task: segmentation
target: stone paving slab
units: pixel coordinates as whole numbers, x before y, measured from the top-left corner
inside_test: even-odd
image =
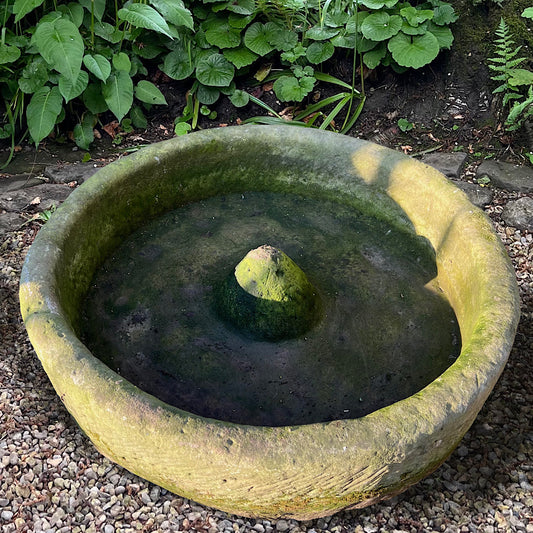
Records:
[[[514,191],[528,193],[533,193],[533,168],[526,166],[519,166],[503,162],[488,160],[484,160],[478,168],[476,175],[477,179],[489,177],[491,185],[510,191]]]

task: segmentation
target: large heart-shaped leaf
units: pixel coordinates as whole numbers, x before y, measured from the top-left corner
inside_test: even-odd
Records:
[[[381,41],[389,39],[400,31],[403,22],[401,17],[398,15],[390,15],[385,12],[378,12],[370,15],[365,18],[361,26],[361,30],[365,38],[375,41]]]
[[[240,48],[228,49],[223,50],[223,54],[225,58],[233,64],[238,69],[242,68],[251,64],[256,60],[258,56],[247,48],[245,47],[238,47]]]
[[[108,60],[103,56],[99,54],[90,55],[88,54],[83,57],[83,62],[86,68],[94,75],[99,79],[105,82],[108,78],[111,72],[111,66]]]
[[[10,45],[6,44],[0,44],[0,64],[14,63],[21,55],[20,49],[15,46]]]
[[[437,39],[431,32],[418,36],[412,36],[406,35],[400,32],[388,41],[388,48],[391,53],[394,60],[400,65],[406,67],[419,68],[431,62],[437,57],[440,47]]]
[[[273,86],[273,89],[278,99],[283,102],[297,101],[298,102],[302,101],[304,97],[312,91],[316,80],[312,77],[307,77],[297,78],[293,76],[282,76],[276,80]]]
[[[277,50],[284,51],[288,51],[293,50],[298,43],[298,36],[296,32],[287,29],[276,25],[271,23],[272,36],[269,40],[270,44],[274,46]]]
[[[40,6],[45,0],[15,0],[15,2],[13,5],[13,12],[16,16],[15,17],[15,23],[21,20],[24,16],[32,11],[36,8]]]
[[[18,80],[18,84],[21,91],[27,94],[33,93],[44,85],[48,80],[48,69],[44,60],[40,56],[23,68],[22,75]]]
[[[171,31],[165,19],[153,8],[145,4],[135,3],[128,4],[125,4],[123,8],[119,9],[117,14],[120,19],[128,22],[135,27],[149,29],[165,35],[172,39]]]
[[[207,86],[201,84],[201,82],[198,86],[196,94],[198,99],[201,104],[207,105],[211,105],[215,103],[219,98],[221,93],[219,89],[215,87]]]
[[[439,26],[430,22],[429,23],[427,29],[436,37],[439,43],[440,49],[450,49],[454,39],[452,32],[450,28],[446,26]]]
[[[233,79],[235,70],[233,65],[221,54],[213,54],[209,56],[202,58],[198,63],[196,70],[196,76],[199,82],[205,85],[210,86],[223,87],[229,85]]]
[[[164,96],[161,92],[154,84],[147,80],[140,80],[135,88],[135,97],[139,100],[145,103],[152,104],[166,105],[167,104],[166,100]]]
[[[83,21],[84,16],[84,12],[83,8],[80,4],[72,2],[66,5],[61,5],[57,6],[57,10],[69,19],[79,28]]]
[[[101,22],[105,12],[106,0],[78,0],[79,4],[83,6],[89,13],[93,14],[97,21]]]
[[[341,31],[337,28],[323,27],[319,25],[314,26],[307,30],[305,36],[310,39],[317,41],[329,39],[337,35]]]
[[[84,150],[88,150],[90,145],[94,139],[94,126],[96,122],[96,118],[90,113],[86,113],[83,117],[81,122],[74,127],[73,132],[74,141],[76,142],[77,146]]]
[[[36,46],[42,57],[56,70],[68,78],[75,82],[78,77],[84,53],[84,45],[83,40],[77,28],[71,21],[61,18],[52,21],[39,24],[31,40],[32,44]]]
[[[434,10],[433,22],[438,25],[446,25],[452,23],[456,21],[458,17],[453,8],[450,4],[442,4],[437,6]]]
[[[306,51],[306,56],[310,63],[314,64],[318,64],[323,62],[331,58],[335,50],[334,45],[329,41],[325,41],[323,42],[314,42],[310,44]]]
[[[376,68],[380,64],[382,59],[384,58],[387,53],[387,49],[384,42],[382,42],[374,49],[364,53],[363,57],[363,61],[366,66],[371,70]]]
[[[130,109],[133,102],[133,83],[129,75],[124,71],[117,71],[115,74],[110,76],[106,82],[102,84],[102,93],[106,103],[117,119],[120,122]]]
[[[417,9],[411,5],[400,10],[400,15],[405,18],[410,25],[415,27],[424,22],[433,18],[434,14],[433,10],[427,10]]]
[[[274,46],[270,45],[270,41],[273,37],[267,25],[257,22],[249,26],[245,33],[244,40],[245,45],[253,52],[261,56],[263,56],[274,50]]]
[[[194,63],[187,51],[181,48],[177,48],[165,56],[164,63],[158,67],[167,75],[171,78],[177,80],[182,80],[187,78],[194,72]]]
[[[209,44],[223,49],[226,48],[233,48],[239,46],[241,43],[241,36],[239,30],[231,27],[228,22],[220,19],[213,19],[207,22],[202,26],[205,31],[205,37]]]
[[[62,109],[62,98],[57,86],[53,87],[45,86],[36,91],[33,95],[27,107],[26,114],[28,128],[31,136],[36,145],[43,139],[50,134]]]
[[[82,98],[85,106],[89,111],[95,115],[102,113],[108,110],[108,105],[105,100],[102,93],[102,89],[100,84],[94,83],[88,86],[84,92]]]
[[[183,26],[194,30],[194,24],[192,14],[185,6],[182,0],[150,0],[150,3],[161,13],[165,20],[177,26]]]
[[[60,76],[58,84],[60,92],[65,100],[66,103],[82,94],[88,85],[89,77],[87,71],[80,70],[78,77],[74,82],[68,78],[62,75]]]
[[[231,12],[242,15],[251,15],[255,12],[256,8],[256,4],[254,0],[236,0],[227,3],[226,9]]]
[[[384,7],[390,8],[396,5],[399,0],[359,0],[359,3],[367,7],[367,8],[375,10]]]
[[[120,52],[113,55],[112,59],[112,63],[115,70],[119,71],[123,71],[130,74],[131,68],[131,61],[128,55],[124,52]]]

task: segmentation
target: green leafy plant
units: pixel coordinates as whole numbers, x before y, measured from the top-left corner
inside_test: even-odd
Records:
[[[414,124],[406,119],[404,118],[399,118],[397,122],[398,126],[402,132],[405,132],[410,131],[414,128]]]
[[[497,38],[494,42],[496,56],[489,59],[489,68],[496,73],[491,79],[500,83],[492,93],[502,95],[502,106],[503,110],[509,109],[505,122],[506,129],[510,131],[516,130],[522,126],[524,122],[530,119],[533,115],[533,71],[519,67],[527,58],[518,56],[522,46],[516,46],[508,26],[502,17],[496,32]],[[521,15],[526,18],[533,18],[533,8],[527,8]]]
[[[4,106],[5,125],[0,131],[0,137],[14,137],[25,125],[33,142],[37,145],[58,127],[72,131],[73,140],[85,151],[92,144],[94,127],[106,115],[114,115],[124,131],[125,121],[131,126],[141,128],[147,125],[146,113],[154,106],[167,104],[165,98],[148,73],[158,69],[172,79],[190,82],[186,107],[176,123],[176,134],[182,134],[197,127],[200,116],[212,117],[211,107],[224,95],[236,105],[245,105],[246,96],[236,86],[235,79],[243,76],[264,78],[271,69],[265,65],[276,65],[275,94],[280,101],[298,103],[306,101],[327,68],[328,62],[339,49],[354,54],[354,66],[360,61],[370,70],[381,65],[400,71],[425,66],[454,41],[449,27],[457,18],[451,4],[440,0],[208,0],[126,0],[81,0],[77,3],[66,0],[6,0],[0,11],[0,90]],[[364,100],[364,90],[355,91],[355,67],[353,81],[325,105],[319,105],[315,112],[324,114],[325,122],[332,126],[331,112],[336,118],[344,108],[349,122]]]

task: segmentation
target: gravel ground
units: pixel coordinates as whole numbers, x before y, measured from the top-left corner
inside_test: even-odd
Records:
[[[494,200],[487,210],[514,263],[522,299],[522,315],[515,344],[505,371],[470,431],[448,461],[433,474],[398,497],[362,510],[339,513],[331,517],[307,522],[254,520],[228,515],[177,496],[139,478],[107,460],[96,451],[71,418],[56,395],[28,340],[19,315],[17,291],[22,260],[38,229],[38,223],[27,224],[21,231],[9,233],[0,248],[2,256],[0,278],[0,525],[3,532],[93,532],[176,531],[269,533],[273,532],[417,532],[421,531],[490,533],[504,531],[533,533],[533,431],[532,424],[533,386],[532,356],[533,352],[533,239],[530,233],[505,226],[499,219],[503,206],[518,195],[495,190]]]

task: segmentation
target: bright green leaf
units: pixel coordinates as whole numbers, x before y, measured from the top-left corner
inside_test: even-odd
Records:
[[[58,85],[60,91],[66,103],[82,94],[88,85],[89,79],[88,73],[86,71],[80,70],[78,77],[74,82],[68,78],[62,75],[60,76]]]
[[[85,106],[89,111],[95,115],[105,112],[109,109],[107,104],[103,96],[102,91],[100,84],[93,83],[88,86],[84,92],[82,96],[83,101]]]
[[[57,6],[57,10],[70,19],[74,23],[76,27],[80,27],[83,21],[84,16],[84,12],[83,7],[78,3],[74,3],[72,2],[66,5],[61,5]]]
[[[27,123],[31,136],[36,145],[43,139],[50,134],[62,110],[62,98],[58,87],[51,87],[45,86],[34,93],[27,107],[26,113]]]
[[[299,42],[292,51],[284,52],[281,55],[281,59],[290,63],[295,63],[300,57],[304,57],[306,54],[306,48]]]
[[[388,44],[388,48],[391,53],[394,60],[401,66],[406,67],[419,68],[429,63],[435,59],[439,52],[439,44],[437,38],[430,32],[420,36],[410,36],[400,33],[391,38]]]
[[[219,98],[221,93],[218,87],[207,86],[200,83],[197,90],[196,95],[200,103],[206,105],[211,105],[215,103]]]
[[[182,80],[190,77],[194,70],[194,63],[185,49],[177,48],[165,56],[164,63],[159,68],[172,79],[178,80]]]
[[[361,30],[365,38],[375,41],[381,41],[389,39],[400,31],[403,22],[401,17],[397,15],[393,15],[391,16],[385,12],[377,12],[366,17],[361,26]]]
[[[21,54],[20,50],[16,47],[11,45],[5,44],[0,44],[0,64],[6,64],[15,62],[19,58]]]
[[[234,75],[234,66],[221,54],[214,54],[200,60],[196,68],[196,76],[199,82],[205,85],[211,86],[222,87],[229,85],[233,79]]]
[[[18,80],[18,84],[21,91],[27,94],[33,93],[48,81],[48,68],[46,62],[40,57],[39,57],[27,65],[22,71],[22,75]]]
[[[307,58],[311,64],[318,64],[323,62],[331,58],[334,52],[335,48],[333,44],[328,41],[323,42],[315,42],[311,43],[307,49],[306,54]]]
[[[130,59],[127,54],[123,52],[118,53],[113,55],[112,60],[113,67],[118,71],[123,71],[130,74],[131,68],[131,63]]]
[[[456,21],[458,17],[455,12],[453,7],[449,4],[441,4],[434,9],[434,13],[433,22],[438,25],[447,25]]]
[[[249,25],[252,21],[254,19],[254,15],[244,16],[233,13],[230,13],[228,17],[228,22],[231,27],[238,29],[243,29]]]
[[[15,23],[21,20],[24,16],[32,11],[36,8],[40,6],[45,0],[15,0],[15,2],[13,5],[13,12],[16,16],[15,17]]]
[[[230,26],[227,21],[217,19],[203,25],[205,32],[206,40],[212,45],[221,48],[235,48],[241,44],[241,40],[240,31]]]
[[[182,0],[150,0],[150,2],[161,14],[165,20],[179,27],[182,26],[186,27],[190,29],[194,29],[194,21],[191,12],[185,6]]]
[[[411,130],[414,128],[414,124],[406,119],[405,118],[401,118],[399,119],[398,119],[397,123],[399,127],[402,132],[406,132]]]
[[[275,49],[269,42],[272,36],[269,31],[267,25],[257,22],[249,26],[245,33],[244,40],[245,45],[253,52],[261,56],[263,56]]]
[[[270,23],[272,31],[272,36],[269,40],[270,44],[280,51],[288,51],[293,50],[298,43],[298,36],[296,32],[287,29]]]
[[[94,139],[94,126],[96,122],[96,118],[90,113],[86,113],[83,117],[81,123],[77,123],[73,130],[73,135],[76,145],[80,148],[84,150],[88,150],[90,145]]]
[[[359,0],[360,4],[364,5],[370,9],[375,10],[380,9],[384,7],[390,8],[397,4],[398,0]]]
[[[181,136],[185,135],[190,132],[192,128],[191,125],[186,122],[179,122],[175,124],[174,132],[177,136]]]
[[[450,28],[445,26],[438,26],[430,22],[428,26],[428,30],[436,37],[439,43],[440,49],[450,49],[454,40],[452,32]]]
[[[256,9],[256,5],[254,0],[238,0],[232,1],[227,3],[226,9],[231,12],[242,15],[252,15]]]
[[[154,84],[147,80],[140,80],[135,88],[135,97],[142,102],[150,104],[163,105],[167,104],[166,100],[164,96],[161,92]]]
[[[142,129],[146,129],[148,125],[148,122],[142,110],[139,106],[133,106],[131,110],[129,115],[135,128]]]
[[[74,81],[78,78],[84,52],[84,45],[83,40],[77,28],[71,21],[62,18],[52,21],[39,24],[32,38],[32,44],[36,46],[43,58],[56,70],[68,78]]]
[[[512,69],[510,72],[511,76],[508,81],[510,85],[514,86],[527,85],[533,85],[533,72],[525,69]]]
[[[312,27],[306,31],[305,36],[310,39],[317,41],[320,41],[330,39],[337,35],[341,31],[337,28],[322,27],[319,25]]]
[[[103,56],[99,54],[90,55],[88,54],[83,57],[83,62],[86,68],[94,75],[100,80],[105,82],[108,78],[111,72],[111,65],[107,59]]]
[[[533,19],[533,7],[529,7],[525,9],[521,14],[522,17]]]
[[[248,93],[242,90],[235,90],[234,92],[229,98],[232,104],[236,107],[242,107],[246,106],[249,102],[250,98]]]
[[[172,37],[169,26],[163,17],[153,8],[145,4],[134,3],[124,5],[117,13],[119,18],[128,22],[134,26],[151,30],[161,33],[172,39]]]
[[[400,10],[400,15],[405,18],[410,25],[415,27],[424,22],[433,18],[434,14],[433,10],[427,10],[417,9],[411,5]]]
[[[225,58],[229,61],[238,69],[242,68],[251,64],[256,60],[258,56],[247,48],[243,47],[228,49],[223,50],[223,54]]]
[[[363,61],[366,66],[371,70],[376,68],[381,62],[381,61],[385,56],[387,52],[387,47],[386,49],[385,43],[380,43],[380,45],[374,49],[363,54]]]
[[[316,80],[311,77],[304,77],[299,79],[293,76],[283,76],[274,81],[273,89],[277,97],[280,101],[287,102],[293,101],[300,102],[312,91]]]
[[[404,20],[402,24],[401,31],[408,35],[422,35],[428,31],[428,26],[427,22],[421,24],[417,26],[411,26],[408,22]],[[446,28],[440,26],[432,25],[436,28]]]
[[[101,22],[105,12],[106,0],[78,0],[80,5],[81,5],[90,13],[94,13],[94,17],[95,17],[97,21]]]
[[[133,83],[129,75],[124,71],[117,71],[116,74],[110,76],[106,82],[102,84],[102,94],[110,110],[116,117],[119,123],[131,108],[133,101]]]

